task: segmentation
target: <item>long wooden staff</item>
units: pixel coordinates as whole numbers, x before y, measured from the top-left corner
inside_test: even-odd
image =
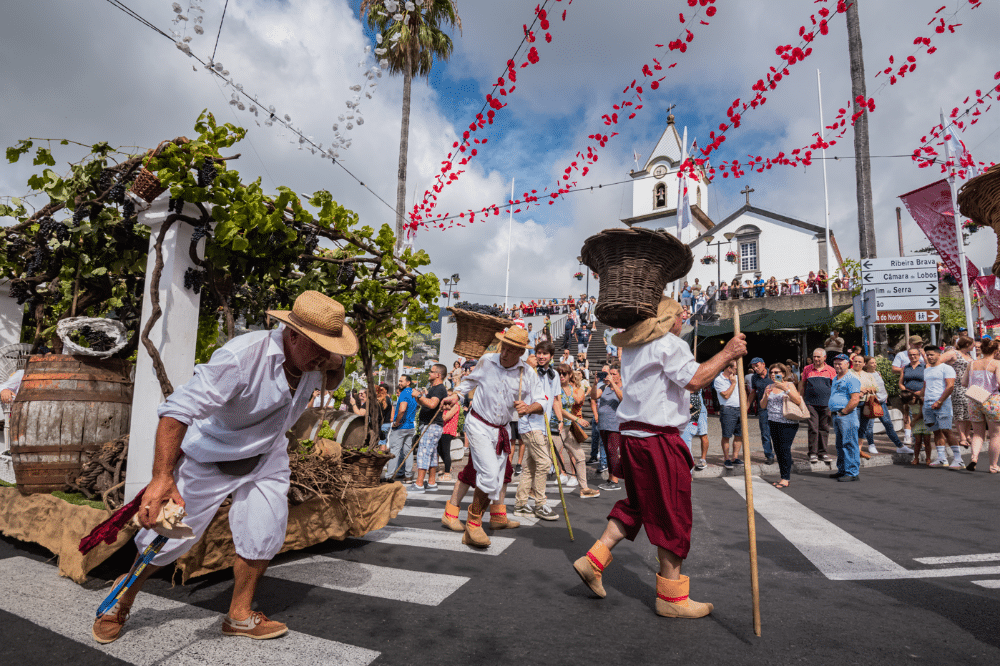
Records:
[[[571,526],[561,480],[561,475],[557,466],[555,477],[556,476],[560,497],[566,523],[571,541],[575,541]],[[551,435],[550,425],[547,421],[544,426],[548,439],[550,447],[550,451],[553,461],[557,460],[556,452]]]
[[[748,399],[744,376],[744,365],[743,360],[741,356],[738,360],[738,378],[740,393],[741,428],[743,445],[744,470],[751,573],[751,586],[753,609],[753,625],[756,636],[761,637],[761,622],[759,598],[759,586],[756,541],[755,518],[750,458],[748,418]],[[740,335],[740,315],[738,307],[734,307],[733,311],[734,323],[734,335]]]
[[[394,475],[402,466],[405,470],[405,463],[413,452],[418,448],[420,441],[435,419],[436,419],[442,408],[444,403],[444,399],[439,399],[439,405],[431,419],[420,432],[420,435],[414,440],[414,444],[412,445],[410,450],[399,465],[395,468]]]

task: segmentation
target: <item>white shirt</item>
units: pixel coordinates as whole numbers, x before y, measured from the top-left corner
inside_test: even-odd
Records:
[[[292,426],[307,407],[313,391],[321,387],[322,373],[318,371],[303,373],[293,399],[282,367],[285,357],[282,341],[283,326],[275,330],[251,332],[234,338],[214,352],[208,363],[196,366],[193,377],[158,407],[158,417],[171,417],[189,426],[182,443],[182,451],[197,461],[205,463],[241,459],[287,447],[286,431]]]
[[[19,390],[20,384],[25,370],[21,369],[15,372],[4,382],[0,386],[0,392],[10,389],[16,396]],[[5,412],[12,408],[12,404],[3,403],[3,410],[0,410],[0,422],[5,421]]]
[[[510,368],[504,368],[500,363],[500,353],[485,354],[470,374],[466,376],[456,390],[457,394],[464,398],[472,389],[476,389],[472,402],[471,409],[492,425],[502,426],[520,418],[513,406],[520,392],[520,399],[527,404],[542,403],[546,396],[535,370],[519,359],[515,365]]]
[[[740,408],[740,397],[738,388],[734,388],[728,399],[724,398],[722,393],[732,387],[734,383],[723,374],[719,374],[713,382],[713,387],[716,391],[721,405]]]
[[[929,405],[937,401],[943,394],[946,388],[946,379],[956,379],[956,373],[953,367],[945,363],[940,363],[936,366],[929,366],[924,369],[924,381],[925,385],[924,398],[924,404]]]
[[[669,334],[643,345],[623,348],[621,370],[623,389],[623,397],[617,411],[619,422],[634,421],[656,426],[683,428],[690,419],[690,400],[686,387],[699,367],[686,343],[675,335]],[[621,430],[622,434],[637,437],[650,437],[652,433],[630,430]]]
[[[532,370],[538,377],[541,389],[544,394],[544,399],[539,401],[543,408],[545,415],[533,414],[518,418],[518,430],[522,433],[534,431],[545,431],[546,423],[549,421],[555,400],[561,395],[560,377],[550,362],[551,377],[540,375],[536,370]]]

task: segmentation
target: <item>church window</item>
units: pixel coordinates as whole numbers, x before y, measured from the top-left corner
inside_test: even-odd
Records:
[[[662,208],[666,207],[666,188],[664,183],[657,183],[654,189],[654,208]]]
[[[697,193],[697,204],[696,204],[698,207],[703,209],[702,202],[702,191],[700,187],[696,187]]]
[[[740,251],[740,272],[753,272],[759,270],[758,255],[758,243],[756,239],[754,240],[742,241],[739,243]]]

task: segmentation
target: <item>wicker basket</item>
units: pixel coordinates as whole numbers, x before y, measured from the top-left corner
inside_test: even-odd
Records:
[[[992,268],[994,276],[1000,277],[1000,165],[995,165],[981,175],[971,179],[964,184],[958,194],[957,198],[961,214],[971,219],[980,225],[992,227],[998,238],[997,256]]]
[[[163,187],[158,177],[144,166],[141,166],[131,187],[130,191],[135,195],[148,203],[150,203],[168,189]]]
[[[627,328],[639,321],[655,316],[666,284],[687,275],[695,261],[689,247],[671,235],[640,228],[617,228],[605,230],[587,239],[581,249],[581,258],[588,267],[599,274],[599,295],[595,316],[604,324],[619,328]]]
[[[395,456],[385,453],[375,453],[361,452],[355,449],[344,449],[342,453],[342,463],[350,475],[355,486],[360,487],[373,487],[379,485],[383,468]]]
[[[456,355],[469,359],[478,359],[486,353],[489,347],[497,342],[496,334],[501,332],[514,323],[510,320],[456,308],[448,308],[455,317],[457,325],[456,343],[453,350]]]

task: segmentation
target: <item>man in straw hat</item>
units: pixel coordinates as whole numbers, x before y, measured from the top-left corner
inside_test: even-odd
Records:
[[[510,443],[510,422],[529,414],[542,414],[545,395],[536,371],[520,359],[528,343],[528,333],[520,326],[512,326],[496,336],[500,343],[500,353],[485,354],[471,373],[467,375],[456,389],[456,394],[463,398],[475,389],[470,410],[465,422],[465,431],[469,440],[471,465],[476,473],[474,479],[460,475],[451,499],[447,504],[442,522],[453,529],[460,526],[458,503],[472,485],[476,488],[464,530],[463,543],[474,547],[487,548],[491,542],[482,527],[482,515],[490,505],[491,528],[515,527],[518,523],[507,519],[504,501],[509,475],[505,474],[509,465]]]
[[[277,329],[252,332],[236,337],[214,352],[208,363],[196,366],[193,377],[159,406],[152,478],[144,493],[137,519],[143,527],[134,540],[141,553],[157,536],[151,529],[162,506],[170,499],[186,509],[186,521],[196,536],[186,540],[170,539],[114,607],[94,622],[93,637],[102,644],[117,640],[138,592],[150,574],[182,556],[204,533],[223,501],[232,494],[229,518],[236,554],[233,570],[235,582],[231,603],[222,625],[222,634],[258,639],[275,638],[288,632],[286,626],[250,609],[258,582],[284,542],[288,512],[289,462],[285,433],[306,409],[315,388],[335,389],[344,378],[344,357],[358,352],[358,340],[346,323],[343,305],[317,291],[305,291],[297,298],[291,311],[268,311],[268,315],[283,323]]]
[[[681,574],[681,566],[689,551],[692,520],[691,491],[692,457],[679,432],[689,421],[689,393],[706,387],[726,365],[746,354],[745,335],[737,335],[712,359],[699,365],[685,342],[679,338],[682,308],[675,300],[663,298],[658,307],[657,316],[637,323],[614,337],[614,344],[622,349],[621,371],[624,395],[617,411],[621,436],[619,462],[628,497],[617,502],[608,517],[608,524],[601,537],[588,552],[574,563],[574,569],[599,598],[606,595],[602,582],[602,573],[612,560],[611,551],[622,539],[634,540],[640,528],[644,526],[650,542],[658,547],[660,567],[657,577],[656,614],[667,617],[703,617],[713,610],[712,604],[695,602],[688,598],[689,579]]]

